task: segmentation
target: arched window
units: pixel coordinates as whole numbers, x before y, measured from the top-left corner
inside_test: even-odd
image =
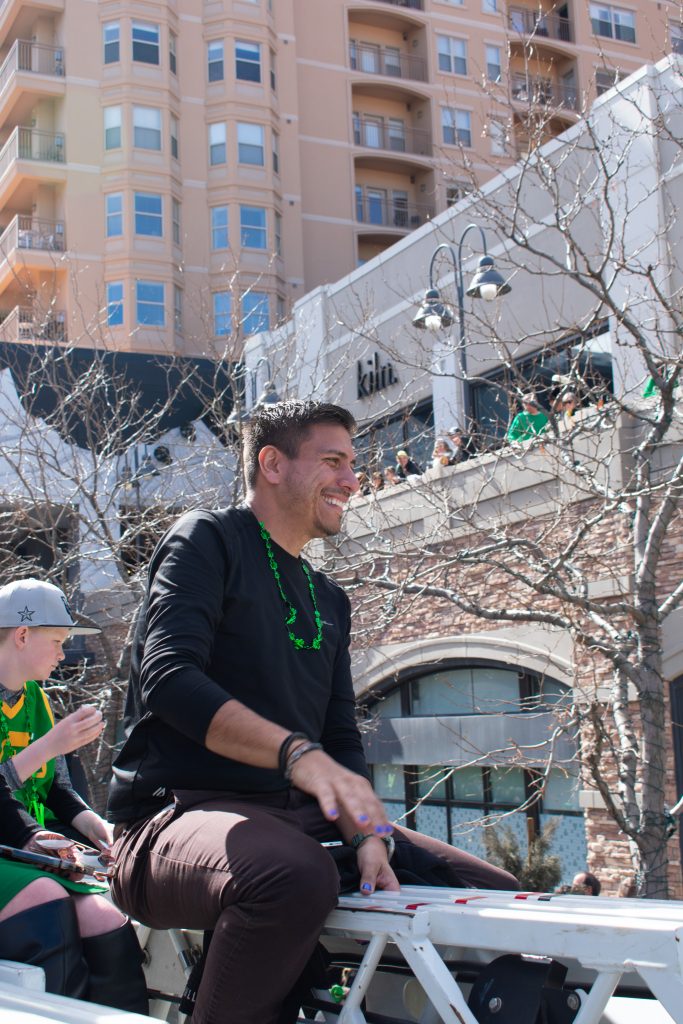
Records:
[[[489,818],[497,820],[503,815],[525,851],[529,827],[539,830],[551,819],[558,819],[552,850],[561,857],[564,881],[570,881],[576,871],[585,868],[586,844],[583,814],[579,804],[579,782],[576,743],[569,733],[557,733],[563,710],[571,701],[571,689],[552,678],[495,662],[454,662],[410,670],[375,691],[366,703],[365,742],[375,788],[387,806],[390,816],[421,832],[437,837],[485,858],[482,824]],[[533,798],[545,778],[541,799]],[[554,763],[547,771],[552,741]]]

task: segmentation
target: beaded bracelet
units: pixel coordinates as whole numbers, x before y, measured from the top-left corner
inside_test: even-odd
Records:
[[[323,749],[321,744],[312,741],[308,741],[297,748],[289,755],[284,773],[285,778],[288,782],[292,782],[292,772],[295,765],[301,757],[310,752]]]
[[[301,732],[292,732],[284,739],[280,746],[278,756],[278,768],[281,774],[285,774],[287,766],[287,761],[290,749],[293,743],[299,740],[309,741],[309,737]]]

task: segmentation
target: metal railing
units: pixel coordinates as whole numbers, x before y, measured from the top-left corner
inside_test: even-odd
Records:
[[[362,117],[354,120],[354,141],[355,145],[378,150],[386,150],[396,153],[404,153],[416,155],[429,156],[432,152],[430,133],[426,130],[409,128],[387,122]]]
[[[65,76],[64,50],[60,47],[49,46],[19,39],[14,42],[7,56],[0,67],[0,96],[6,88],[12,75],[20,71],[61,77]]]
[[[350,47],[349,58],[351,69],[366,73],[401,79],[409,79],[422,82],[426,81],[426,61],[418,57],[387,48],[373,46],[368,44],[352,43]]]
[[[569,86],[553,83],[550,79],[540,78],[528,78],[518,74],[511,77],[511,95],[513,100],[539,106],[567,108],[574,111],[578,110],[578,88],[574,85]]]
[[[0,151],[0,178],[4,175],[12,162],[18,159],[61,163],[65,163],[65,139],[63,133],[53,133],[17,125],[10,135],[7,141]]]
[[[52,252],[64,252],[66,247],[64,223],[33,218],[29,215],[18,214],[9,223],[0,236],[0,255],[4,256],[13,249],[36,250]]]
[[[573,26],[571,20],[552,13],[545,14],[533,9],[522,7],[508,8],[508,26],[510,30],[524,36],[544,37],[565,42],[574,42]]]
[[[356,222],[371,227],[387,227],[401,229],[407,231],[412,230],[431,219],[434,214],[434,208],[427,205],[410,203],[388,197],[373,196],[365,193],[356,197]]]
[[[16,306],[4,316],[0,313],[0,337],[7,342],[42,340],[58,342],[66,342],[66,315],[64,311],[51,309],[42,314],[30,307]]]
[[[419,10],[423,10],[424,8],[423,0],[380,0],[378,1],[396,6]]]

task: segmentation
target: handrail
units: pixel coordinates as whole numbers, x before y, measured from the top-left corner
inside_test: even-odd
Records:
[[[356,222],[369,227],[387,227],[405,230],[412,230],[431,219],[434,214],[434,208],[428,205],[408,202],[404,204],[389,197],[371,196],[365,191],[356,196]]]
[[[17,214],[9,223],[0,236],[0,255],[4,256],[15,249],[22,249],[61,252],[65,251],[66,245],[64,223],[51,221],[35,218],[29,215]]]
[[[549,107],[561,107],[577,111],[579,98],[576,85],[564,85],[555,83],[550,79],[539,77],[528,77],[522,74],[514,74],[511,80],[511,96],[514,101]]]
[[[48,132],[23,126],[16,126],[0,151],[0,178],[4,175],[11,163],[18,159],[62,163],[66,161],[65,150],[65,138],[63,133]]]
[[[381,119],[375,120],[369,117],[354,118],[354,143],[365,148],[427,156],[431,155],[432,150],[430,134],[428,130],[411,128],[401,124],[393,125],[388,121]]]
[[[62,342],[66,341],[66,311],[50,309],[42,314],[31,307],[23,306],[17,306],[8,312],[0,324],[0,335],[7,342],[42,340]]]
[[[534,9],[523,7],[513,7],[508,9],[508,26],[510,30],[524,36],[546,37],[564,42],[574,42],[573,26],[571,19],[559,16],[555,13],[545,13]]]
[[[386,77],[401,79],[410,79],[423,82],[427,79],[426,61],[422,58],[385,47],[373,46],[365,43],[351,42],[349,49],[349,60],[351,69],[363,73],[380,75]]]
[[[65,73],[64,51],[62,47],[49,46],[28,40],[17,39],[13,44],[0,68],[0,96],[6,87],[12,75],[19,71],[63,77]]]

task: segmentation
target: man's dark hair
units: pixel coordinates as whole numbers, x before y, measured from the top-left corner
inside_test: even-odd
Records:
[[[601,889],[601,884],[598,878],[593,873],[586,871],[576,875],[574,879],[574,885],[590,888],[592,896],[599,896]]]
[[[262,448],[271,444],[291,459],[295,458],[310,428],[318,424],[331,424],[343,426],[352,436],[356,428],[355,420],[349,411],[337,405],[310,400],[288,400],[262,406],[254,411],[247,427],[244,445],[244,463],[247,482],[251,488],[255,485],[259,470],[258,455]]]

